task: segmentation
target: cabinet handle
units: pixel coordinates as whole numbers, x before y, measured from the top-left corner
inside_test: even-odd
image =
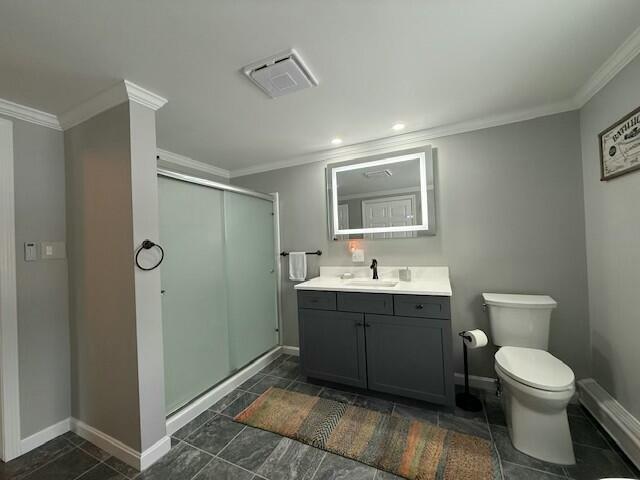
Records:
[[[425,307],[421,304],[417,304],[415,308],[419,310],[421,310]]]
[[[356,322],[356,324],[354,325],[359,326],[364,326],[365,324],[361,322]]]
[[[364,324],[365,328],[371,327],[371,324],[370,323],[366,323]]]

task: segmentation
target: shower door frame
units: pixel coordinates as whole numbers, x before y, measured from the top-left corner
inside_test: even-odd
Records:
[[[274,348],[282,347],[282,329],[281,306],[281,264],[279,260],[280,244],[279,213],[279,198],[278,193],[268,194],[251,190],[236,186],[213,181],[161,168],[157,168],[157,175],[159,176],[199,185],[223,191],[228,191],[240,194],[254,197],[273,202],[274,240],[274,261],[276,280],[276,298],[274,299],[276,310],[276,324],[274,327],[277,334],[277,343]]]

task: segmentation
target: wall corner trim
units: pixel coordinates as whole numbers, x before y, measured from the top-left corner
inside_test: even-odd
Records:
[[[640,27],[638,27],[593,74],[581,88],[576,93],[574,98],[577,108],[581,108],[628,64],[640,53]]]
[[[158,148],[157,153],[160,159],[169,163],[207,173],[228,179],[232,176],[229,171],[206,163],[195,160],[189,157]]]
[[[139,452],[107,434],[79,420],[71,418],[71,430],[84,439],[92,443],[129,465],[141,471],[146,469],[162,457],[170,450],[171,444],[170,438],[167,434],[150,447],[142,452]]]
[[[1,114],[28,122],[56,130],[61,131],[62,129],[57,117],[55,115],[9,101],[4,99],[0,99],[0,114]]]
[[[621,404],[599,385],[597,381],[588,377],[577,382],[580,403],[587,409],[637,467],[640,468],[640,421],[624,408]]]
[[[2,419],[0,435],[2,436],[0,458],[6,462],[20,455],[21,441],[20,399],[18,336],[15,224],[13,124],[13,122],[0,118],[0,414]]]
[[[93,97],[79,104],[58,117],[62,129],[66,130],[81,123],[98,114],[124,102],[129,101],[138,103],[155,111],[164,106],[168,100],[127,80],[122,80],[111,87],[99,93]]]
[[[21,455],[22,455],[67,432],[71,429],[71,419],[70,417],[43,429],[21,440]]]

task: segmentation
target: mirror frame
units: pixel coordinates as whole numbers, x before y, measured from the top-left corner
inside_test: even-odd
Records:
[[[402,232],[415,232],[419,235],[435,235],[435,220],[434,216],[435,209],[433,204],[435,196],[434,191],[435,185],[430,188],[427,182],[427,169],[430,169],[434,185],[435,180],[431,147],[426,146],[417,150],[395,154],[360,158],[347,161],[327,164],[326,172],[329,234],[334,240],[349,239],[348,235],[357,235],[373,233]],[[338,202],[337,173],[360,169],[403,162],[419,160],[421,219],[422,223],[410,226],[339,229],[338,220]]]

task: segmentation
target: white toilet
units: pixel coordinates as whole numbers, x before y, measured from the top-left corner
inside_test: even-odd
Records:
[[[495,369],[501,385],[503,405],[510,437],[515,448],[530,456],[546,461],[566,465],[574,464],[575,460],[567,417],[566,408],[575,391],[573,371],[564,363],[547,352],[551,312],[558,305],[550,296],[483,293],[483,299],[489,313],[491,337],[494,344],[501,347],[495,355]]]

